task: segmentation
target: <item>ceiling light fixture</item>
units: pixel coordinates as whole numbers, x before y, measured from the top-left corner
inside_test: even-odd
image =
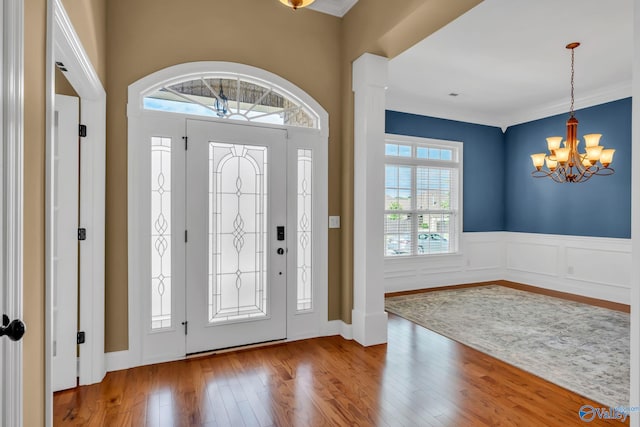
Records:
[[[222,84],[222,79],[220,79],[220,83],[219,92],[217,95],[214,92],[215,100],[214,107],[219,117],[223,117],[227,114],[228,110],[228,97],[224,94]]]
[[[601,134],[590,134],[584,135],[585,143],[585,153],[578,153],[578,146],[580,141],[577,137],[578,120],[574,117],[574,50],[581,44],[577,42],[572,42],[565,47],[571,50],[571,97],[570,116],[567,122],[566,141],[560,136],[546,137],[549,153],[539,153],[531,155],[535,169],[531,175],[537,178],[548,177],[559,183],[567,182],[572,183],[585,182],[595,175],[610,175],[614,173],[614,169],[610,168],[615,150],[607,149],[599,145]],[[562,141],[563,147],[560,147]]]
[[[299,8],[302,8],[308,6],[314,2],[316,0],[279,0],[281,3],[296,10]]]

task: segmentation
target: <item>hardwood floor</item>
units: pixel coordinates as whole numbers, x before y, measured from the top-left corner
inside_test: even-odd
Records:
[[[389,344],[366,348],[338,337],[321,338],[170,363],[149,366],[108,373],[103,383],[54,394],[54,426],[322,426],[577,426],[584,425],[578,415],[579,408],[587,403],[597,408],[601,405],[396,316],[389,315]],[[625,425],[616,420],[603,421],[596,418],[588,426]]]

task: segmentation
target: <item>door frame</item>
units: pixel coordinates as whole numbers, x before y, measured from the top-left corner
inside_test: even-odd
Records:
[[[79,304],[80,326],[86,333],[86,341],[79,356],[79,385],[98,383],[105,377],[104,339],[105,211],[106,153],[106,92],[60,0],[49,0],[47,7],[46,84],[46,191],[45,288],[45,418],[47,427],[52,424],[51,353],[52,326],[51,253],[51,222],[50,201],[51,171],[51,147],[54,129],[55,62],[62,62],[67,70],[65,76],[80,98],[80,108],[82,121],[88,128],[87,136],[82,141],[80,176],[82,184],[80,192],[80,225],[87,229],[87,240],[80,245],[80,271],[79,275],[80,297]]]
[[[131,285],[140,282],[140,277],[144,277],[140,266],[141,252],[149,246],[137,234],[140,214],[135,207],[142,196],[140,187],[147,177],[138,166],[146,154],[141,152],[139,145],[132,143],[142,138],[143,120],[147,117],[177,117],[187,119],[228,122],[229,120],[192,115],[145,110],[143,106],[144,97],[162,85],[199,77],[211,73],[234,74],[267,82],[298,99],[318,116],[319,127],[314,129],[272,125],[264,123],[241,122],[248,126],[268,127],[288,130],[290,147],[313,148],[315,165],[316,158],[322,178],[313,183],[317,196],[317,219],[314,218],[314,231],[317,237],[317,264],[322,267],[316,269],[318,274],[316,283],[320,284],[316,292],[317,304],[311,313],[287,313],[287,337],[289,341],[320,336],[340,334],[340,322],[328,321],[328,151],[329,115],[321,105],[303,90],[281,77],[268,71],[244,64],[216,61],[202,61],[174,65],[158,71],[140,79],[129,86],[127,110],[128,124],[128,268],[129,349],[108,357],[110,370],[129,368],[160,361],[145,359],[141,341],[145,330],[141,316],[142,298],[140,287]],[[311,146],[296,142],[296,138],[312,138],[318,142]],[[175,356],[161,361],[176,360]]]
[[[1,126],[3,175],[0,180],[4,196],[0,202],[3,225],[6,233],[2,240],[2,277],[4,292],[3,299],[7,314],[12,318],[23,318],[23,148],[23,115],[24,95],[23,91],[24,71],[24,0],[3,0],[2,5],[2,36],[0,64],[1,68],[1,92],[5,107],[2,111]],[[4,362],[1,367],[3,380],[2,391],[3,404],[0,416],[0,426],[21,426],[23,422],[23,373],[22,340],[8,345],[2,344]]]

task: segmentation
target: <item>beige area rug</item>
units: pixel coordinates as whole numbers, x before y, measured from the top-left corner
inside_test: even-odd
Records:
[[[438,291],[386,298],[386,310],[452,339],[476,349],[609,407],[629,406],[630,314],[571,301],[494,285],[470,288]]]

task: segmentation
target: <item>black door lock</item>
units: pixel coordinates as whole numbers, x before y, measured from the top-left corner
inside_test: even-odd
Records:
[[[282,255],[284,254],[284,249],[282,248],[278,248],[277,250],[277,254]]]
[[[11,321],[5,313],[2,319],[2,326],[0,326],[0,336],[6,336],[13,341],[17,341],[21,339],[24,334],[26,329],[24,324],[21,320],[17,319]]]

